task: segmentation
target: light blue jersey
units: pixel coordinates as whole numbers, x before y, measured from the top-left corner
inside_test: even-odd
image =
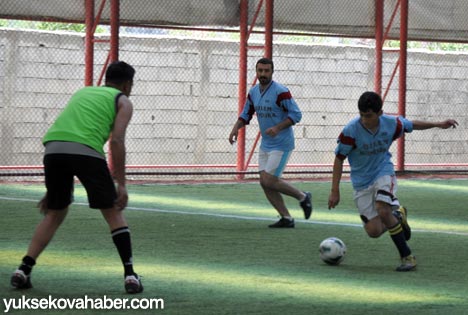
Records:
[[[290,119],[293,125],[299,122],[302,118],[302,114],[297,104],[288,89],[284,86],[274,81],[272,81],[269,87],[261,94],[259,83],[250,89],[243,111],[238,119],[243,120],[245,124],[249,124],[254,114],[256,112],[262,138],[260,148],[267,152],[275,150],[284,151],[289,151],[293,150],[295,146],[294,141],[294,134],[291,126],[282,130],[274,137],[269,136],[264,132],[269,128],[275,126],[286,119]]]
[[[394,166],[391,160],[391,155],[389,149],[393,141],[403,136],[405,132],[413,132],[413,123],[406,118],[386,115],[379,116],[379,125],[378,129],[374,134],[360,123],[360,117],[355,118],[348,123],[344,128],[338,139],[338,145],[335,152],[338,158],[345,159],[347,156],[351,169],[351,181],[354,189],[357,190],[365,189],[380,177],[386,175],[394,175]]]

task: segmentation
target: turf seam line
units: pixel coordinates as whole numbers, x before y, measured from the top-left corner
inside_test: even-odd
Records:
[[[160,213],[174,214],[187,215],[197,215],[224,218],[237,219],[241,220],[262,221],[271,221],[271,218],[262,217],[244,216],[225,214],[220,214],[201,212],[189,212],[177,210],[167,210],[150,208],[134,207],[127,207],[126,210],[137,211],[142,211]],[[352,227],[357,227],[362,228],[362,225],[358,224],[345,223],[329,222],[315,221],[311,220],[295,219],[296,223],[297,222],[308,224],[326,225],[330,225]],[[411,230],[414,232],[442,234],[465,236],[468,236],[468,233],[462,232],[443,231],[437,230],[413,229]],[[0,200],[20,201],[27,202],[32,202],[37,203],[37,200],[35,200],[20,198],[5,197],[1,196]],[[90,206],[86,203],[74,202],[73,205],[85,206],[87,207]]]

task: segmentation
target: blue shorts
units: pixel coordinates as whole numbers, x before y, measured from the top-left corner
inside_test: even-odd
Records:
[[[117,197],[116,189],[106,161],[103,159],[83,155],[71,154],[48,154],[44,156],[45,183],[47,190],[47,209],[60,210],[67,208],[73,202],[74,176],[78,178],[86,190],[90,208],[99,209],[105,209],[112,208]]]

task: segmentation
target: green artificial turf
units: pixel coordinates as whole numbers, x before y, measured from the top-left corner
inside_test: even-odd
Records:
[[[342,183],[342,201],[336,210],[328,211],[327,203],[330,184],[325,182],[304,182],[294,183],[298,188],[313,191],[314,209],[311,220],[305,221],[297,202],[290,197],[285,198],[296,221],[296,229],[270,229],[266,226],[276,220],[276,214],[266,200],[258,183],[175,185],[129,185],[130,203],[126,213],[132,234],[135,270],[143,276],[144,292],[138,295],[126,295],[123,286],[123,269],[106,224],[99,211],[87,208],[83,187],[77,185],[76,201],[64,223],[47,249],[39,258],[32,277],[34,288],[24,291],[12,290],[8,280],[25,253],[34,229],[41,216],[34,206],[43,193],[43,185],[0,185],[0,312],[4,312],[7,299],[36,298],[96,298],[159,299],[159,309],[129,310],[76,309],[72,310],[10,310],[11,314],[292,314],[425,314],[468,314],[468,206],[468,182],[459,180],[399,180],[398,198],[409,210],[409,221],[413,229],[413,237],[409,243],[418,260],[417,271],[401,273],[393,271],[399,262],[397,251],[388,235],[373,240],[365,234],[351,197],[352,191],[349,183]],[[337,236],[346,243],[348,251],[343,264],[330,267],[319,260],[318,243],[330,236]]]

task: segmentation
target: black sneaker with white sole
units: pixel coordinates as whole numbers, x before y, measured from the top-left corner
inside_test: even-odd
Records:
[[[18,289],[27,289],[32,288],[31,279],[30,281],[30,276],[25,274],[21,269],[17,269],[13,274],[10,281],[12,287]]]
[[[268,227],[273,228],[294,228],[295,226],[294,218],[290,220],[283,217],[279,219],[281,220],[269,225]]]
[[[125,289],[128,294],[134,294],[143,292],[143,286],[141,281],[141,277],[137,275],[130,275],[125,277]]]

